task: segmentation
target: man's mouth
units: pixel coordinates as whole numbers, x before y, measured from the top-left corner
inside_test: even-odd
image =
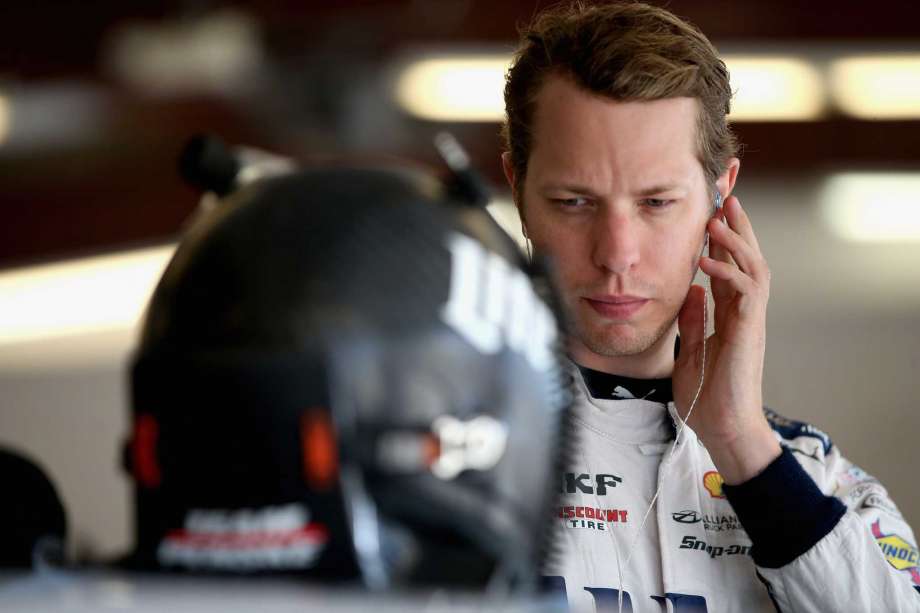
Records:
[[[625,320],[630,318],[643,308],[650,300],[644,297],[622,294],[616,295],[596,295],[581,298],[601,316],[609,319],[620,320]]]

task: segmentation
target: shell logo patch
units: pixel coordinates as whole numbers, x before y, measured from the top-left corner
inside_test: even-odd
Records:
[[[911,576],[914,585],[920,586],[920,570],[918,566],[920,562],[920,554],[919,550],[901,537],[893,534],[882,534],[880,527],[880,520],[876,520],[871,526],[872,532],[887,561],[896,569],[908,571]]]
[[[716,471],[707,471],[703,477],[703,485],[712,497],[725,499],[723,488],[724,478]]]

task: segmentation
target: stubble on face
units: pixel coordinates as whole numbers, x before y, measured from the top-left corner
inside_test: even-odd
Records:
[[[592,287],[577,287],[572,291],[566,292],[566,303],[575,339],[592,352],[602,357],[622,357],[642,354],[664,339],[675,326],[683,302],[658,302],[666,312],[656,321],[651,321],[649,326],[645,326],[640,322],[621,323],[600,322],[578,297],[592,293]],[[631,290],[649,296],[661,296],[665,293],[650,285],[637,282],[630,286]],[[692,262],[688,267],[688,274],[685,284],[686,291],[681,295],[686,296],[698,269],[698,262]],[[700,252],[704,249],[701,243]]]
[[[657,328],[648,329],[628,324],[612,324],[593,326],[576,314],[572,319],[578,340],[588,349],[598,355],[605,357],[617,357],[630,356],[644,353],[661,340],[664,335],[671,330],[677,317],[679,307],[668,318],[661,322]],[[612,329],[614,326],[629,327],[629,334],[618,334]]]

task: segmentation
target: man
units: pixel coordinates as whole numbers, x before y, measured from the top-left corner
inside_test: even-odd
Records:
[[[762,376],[770,274],[747,215],[733,192],[740,165],[726,120],[731,96],[727,70],[701,32],[664,10],[642,4],[558,7],[540,15],[525,33],[507,80],[504,169],[532,249],[553,257],[573,327],[569,348],[578,390],[579,443],[561,483],[564,500],[558,519],[560,558],[547,572],[550,583],[565,591],[573,610],[692,611],[920,611],[920,577],[914,536],[880,483],[845,460],[822,431],[762,409]],[[690,284],[698,268],[710,277],[715,306],[713,334],[704,342],[707,314],[705,288]]]

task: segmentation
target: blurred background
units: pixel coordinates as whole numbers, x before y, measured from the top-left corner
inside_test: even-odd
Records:
[[[466,0],[213,2],[207,0],[98,2],[7,2],[0,30],[0,444],[34,458],[51,474],[70,516],[70,553],[82,559],[116,554],[130,545],[129,483],[118,466],[128,423],[127,368],[143,307],[198,197],[177,178],[176,157],[190,135],[202,132],[309,161],[331,157],[398,157],[436,166],[432,137],[443,128],[454,132],[496,187],[495,215],[514,232],[519,225],[501,174],[499,129],[503,76],[520,24],[526,23],[543,2]],[[671,0],[662,4],[701,27],[725,56],[737,94],[731,118],[745,148],[736,193],[748,209],[774,275],[768,325],[765,401],[779,413],[818,424],[857,463],[884,482],[914,529],[920,529],[916,434],[920,427],[920,349],[920,3],[894,0],[856,3],[834,1]]]

